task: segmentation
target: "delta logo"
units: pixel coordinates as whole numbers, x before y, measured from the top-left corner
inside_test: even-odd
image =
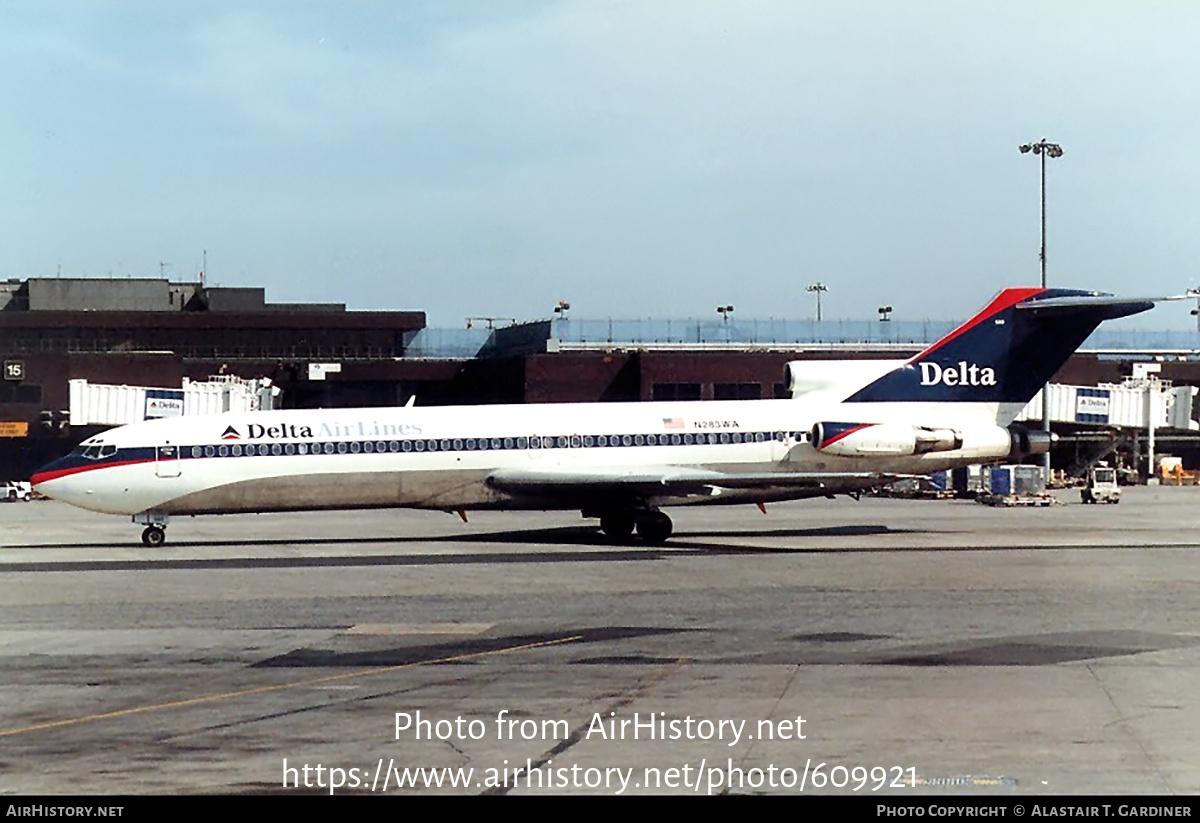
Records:
[[[955,366],[943,367],[935,362],[923,362],[919,364],[921,371],[921,385],[926,386],[940,385],[951,386],[996,386],[997,382],[994,369],[990,367],[981,367],[973,363],[969,364],[965,361],[961,361]]]
[[[313,438],[312,428],[308,426],[289,424],[282,424],[274,426],[266,426],[259,424],[252,423],[245,426],[245,438],[250,440],[269,439],[286,439]],[[221,440],[238,440],[243,439],[243,434],[230,424],[221,435]]]

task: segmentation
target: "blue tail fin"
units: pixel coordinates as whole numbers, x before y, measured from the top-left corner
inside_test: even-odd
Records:
[[[1027,288],[1005,289],[980,313],[898,368],[853,393],[844,402],[953,402],[1026,404],[1102,321],[1145,311],[1154,305],[1148,300],[1123,300],[1079,290]]]

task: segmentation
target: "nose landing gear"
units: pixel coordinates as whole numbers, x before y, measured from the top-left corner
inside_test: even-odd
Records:
[[[140,536],[145,547],[156,548],[164,544],[166,539],[165,530],[170,518],[164,514],[148,511],[133,515],[133,522],[147,526]]]
[[[161,546],[166,540],[165,530],[162,526],[152,525],[146,528],[142,533],[142,541],[145,546],[153,548]]]

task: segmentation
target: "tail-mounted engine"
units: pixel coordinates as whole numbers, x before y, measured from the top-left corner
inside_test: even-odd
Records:
[[[947,428],[930,428],[899,424],[872,424],[823,422],[814,425],[811,436],[815,450],[828,454],[856,457],[875,456],[906,456],[938,451],[949,451],[959,449],[964,445],[961,432]]]
[[[1011,445],[1010,458],[1017,460],[1030,455],[1043,454],[1049,452],[1056,436],[1049,432],[1042,430],[1032,430],[1021,427],[1015,426],[1010,429]]]
[[[902,457],[937,452],[959,451],[964,458],[974,458],[984,462],[1004,459],[1019,460],[1027,456],[1046,453],[1051,447],[1054,436],[1047,432],[1016,427],[1009,429],[998,426],[980,425],[955,429],[944,427],[926,427],[895,423],[855,423],[821,422],[814,425],[811,434],[813,448],[824,454],[852,457]]]

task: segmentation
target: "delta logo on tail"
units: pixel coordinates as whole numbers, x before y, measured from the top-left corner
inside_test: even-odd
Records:
[[[980,367],[973,363],[969,364],[965,361],[959,361],[956,367],[944,368],[936,362],[923,362],[919,364],[921,371],[921,385],[928,386],[940,384],[951,386],[959,385],[980,386],[996,386],[996,378],[994,369],[987,367]]]
[[[1066,289],[1014,288],[1002,291],[990,304],[968,321],[901,366],[851,394],[844,402],[940,402],[1026,404],[1102,321],[1145,311],[1153,305],[1152,301],[1117,300],[1092,292]]]

